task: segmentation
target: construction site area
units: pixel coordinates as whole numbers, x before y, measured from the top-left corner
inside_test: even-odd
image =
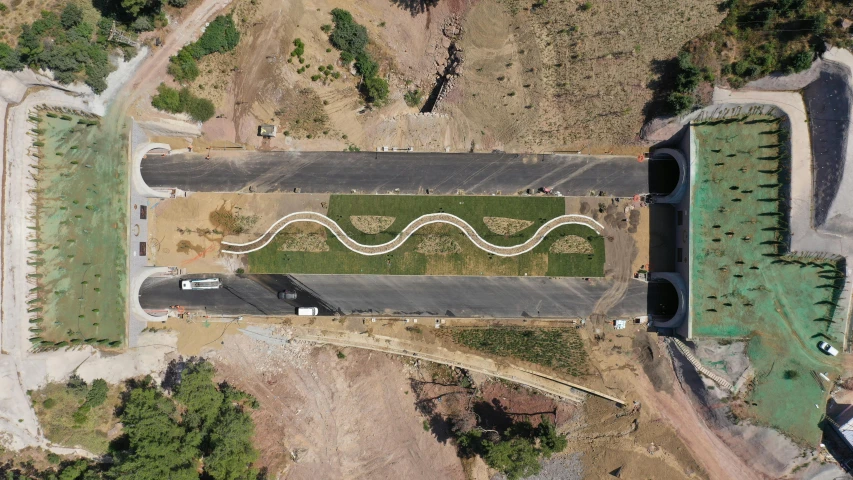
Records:
[[[187,477],[218,478],[210,450],[227,430],[242,469],[264,478],[549,479],[614,478],[697,479],[836,478],[853,464],[853,384],[850,365],[851,282],[848,260],[853,251],[844,172],[849,113],[807,85],[850,86],[850,75],[828,64],[853,66],[853,55],[829,49],[810,71],[740,90],[714,87],[717,70],[678,57],[694,37],[712,34],[729,10],[707,0],[678,7],[659,0],[525,3],[514,0],[296,0],[194,0],[168,3],[130,24],[91,4],[36,19],[15,5],[1,11],[0,40],[22,53],[30,30],[44,24],[65,33],[63,20],[111,55],[102,90],[27,70],[0,72],[4,173],[3,286],[0,316],[0,471],[60,471],[82,458],[97,472],[119,478],[139,451],[138,412],[155,411],[165,438],[199,438]],[[694,110],[655,119],[676,65],[696,77]],[[194,421],[193,400],[204,397],[223,403],[205,414],[229,428]],[[44,46],[76,36],[64,33],[40,39]],[[35,0],[32,8],[57,9],[50,2]],[[349,51],[336,32],[361,46]],[[163,465],[162,478],[184,470]],[[143,398],[144,409],[125,408]]]

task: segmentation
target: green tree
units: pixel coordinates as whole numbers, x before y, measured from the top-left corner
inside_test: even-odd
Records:
[[[190,429],[206,431],[219,413],[219,409],[223,402],[223,396],[213,383],[214,369],[210,363],[201,361],[189,363],[181,375],[181,381],[175,389],[173,398],[187,408],[183,416],[183,424]]]
[[[130,27],[133,31],[138,32],[142,32],[151,31],[155,29],[154,24],[151,18],[147,16],[141,16],[134,20]]]
[[[61,24],[64,29],[68,30],[80,24],[83,20],[83,12],[80,6],[74,3],[68,3],[61,13]]]
[[[183,8],[184,7],[188,4],[188,0],[169,0],[168,2],[171,6],[179,8]]]
[[[20,59],[18,52],[13,49],[6,43],[0,42],[0,70],[13,71],[18,71],[22,70],[24,66]]]
[[[809,50],[805,50],[790,55],[786,60],[786,67],[785,69],[787,73],[797,73],[808,69],[811,67],[814,57],[814,53]]]
[[[361,52],[356,55],[355,66],[357,71],[365,78],[375,77],[378,73],[379,69],[379,65],[375,62],[365,52]]]
[[[158,93],[152,99],[152,106],[158,109],[172,113],[179,113],[183,111],[178,90],[170,88],[162,83],[157,88]]]
[[[121,0],[121,6],[125,12],[135,19],[145,12],[151,13],[155,13],[159,12],[161,4],[161,0]]]
[[[190,94],[186,88],[181,90],[182,105],[184,105],[184,111],[190,115],[195,121],[205,122],[214,116],[215,112],[215,107],[210,100],[203,98],[196,97]]]
[[[683,93],[692,93],[698,85],[701,79],[701,70],[694,65],[688,53],[681,51],[678,56],[678,73],[676,77],[676,91]]]
[[[354,56],[361,52],[368,43],[368,38],[367,31],[365,27],[356,23],[348,11],[336,8],[331,11],[333,22],[335,26],[330,37],[330,41],[337,49],[348,52]]]
[[[384,79],[376,77],[366,78],[363,83],[366,100],[372,103],[380,103],[386,99],[389,93],[389,88],[387,83]]]
[[[176,422],[177,414],[174,403],[163,395],[151,385],[150,380],[132,388],[120,417],[127,440],[128,449],[115,452],[115,463],[110,472],[111,476],[129,480],[198,480],[198,462],[201,437],[197,432],[186,431]]]
[[[540,441],[539,446],[542,453],[547,459],[551,454],[563,452],[569,443],[565,436],[557,433],[555,425],[549,421],[546,417],[542,416],[540,424],[536,428],[536,435]]]
[[[178,53],[178,54],[170,59],[170,63],[168,69],[168,73],[172,75],[179,82],[193,81],[198,77],[199,73],[198,66],[195,59],[192,55],[190,49],[183,47]]]
[[[677,92],[672,92],[667,98],[667,104],[673,113],[678,114],[684,113],[692,109],[695,103],[695,98],[693,94],[689,94]]]
[[[66,383],[66,388],[74,395],[82,398],[86,396],[88,392],[88,384],[82,378],[75,374],[72,374],[68,381]]]
[[[489,466],[506,474],[509,480],[515,480],[529,476],[534,475],[540,471],[540,466],[538,460],[539,453],[534,446],[529,440],[522,438],[515,438],[499,442],[487,446],[487,452],[484,459]]]
[[[222,53],[235,49],[239,42],[240,35],[238,31],[231,15],[223,15],[215,18],[206,29],[204,33],[195,44],[194,55],[197,59],[205,55],[216,52]]]
[[[80,480],[85,478],[85,474],[89,468],[89,464],[84,460],[79,460],[63,468],[58,478],[60,480]]]
[[[216,480],[255,480],[258,472],[251,466],[257,459],[258,453],[252,445],[252,437],[254,433],[254,426],[250,416],[240,408],[229,403],[222,406],[222,410],[211,430],[209,439],[210,451],[205,457],[205,472]]]
[[[95,379],[92,383],[91,387],[87,395],[85,404],[93,408],[101,405],[106,401],[109,388],[107,382],[102,379]]]

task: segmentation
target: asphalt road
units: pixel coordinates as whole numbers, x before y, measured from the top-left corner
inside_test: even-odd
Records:
[[[204,291],[180,291],[177,279],[149,279],[142,285],[140,301],[143,308],[153,310],[164,309],[173,305],[180,305],[188,309],[204,309],[211,314],[234,315],[247,314],[270,315],[293,314],[297,306],[317,306],[325,316],[334,312],[345,314],[412,315],[507,318],[530,317],[558,318],[565,317],[588,317],[598,299],[611,286],[609,281],[592,279],[588,282],[578,278],[502,277],[335,275],[253,275],[249,276],[221,276],[225,289]],[[648,284],[633,281],[622,302],[608,313],[612,316],[643,314],[647,312]],[[275,294],[284,288],[297,291],[297,300],[293,302],[278,300]]]
[[[204,153],[151,156],[142,161],[141,174],[148,185],[155,188],[175,188],[195,192],[232,192],[236,191],[269,192],[292,192],[297,187],[304,193],[384,193],[395,191],[408,194],[422,193],[455,194],[461,190],[468,194],[515,194],[530,188],[551,187],[565,195],[587,195],[593,191],[621,197],[650,192],[649,162],[641,163],[631,156],[480,154],[341,152],[227,152],[213,151],[211,160],[206,160]]]
[[[824,224],[841,185],[842,177],[845,172],[846,152],[847,132],[851,100],[851,94],[843,67],[838,69],[826,66],[839,71],[822,71],[817,79],[803,90],[804,99],[808,108],[814,173],[814,203],[813,211],[815,224],[820,225]]]

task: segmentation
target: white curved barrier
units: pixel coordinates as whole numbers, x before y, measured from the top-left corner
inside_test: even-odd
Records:
[[[507,257],[520,255],[533,249],[553,230],[564,225],[577,224],[586,226],[600,234],[604,227],[600,223],[588,216],[572,214],[553,218],[541,226],[532,237],[522,244],[511,246],[498,246],[485,241],[470,224],[455,215],[443,213],[426,214],[414,220],[402,230],[398,236],[388,242],[377,245],[365,245],[357,242],[347,235],[335,221],[324,215],[313,212],[297,212],[285,216],[277,221],[259,238],[250,242],[242,243],[221,242],[225,245],[236,247],[245,247],[254,245],[268,237],[262,244],[246,251],[223,250],[222,253],[245,254],[260,250],[270,243],[275,236],[290,224],[301,222],[308,222],[322,225],[330,231],[351,251],[368,256],[386,254],[400,247],[416,231],[429,224],[441,223],[457,226],[478,248],[495,255]]]

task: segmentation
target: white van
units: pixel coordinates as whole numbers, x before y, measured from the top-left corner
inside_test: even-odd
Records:
[[[297,308],[297,315],[300,316],[314,316],[318,315],[319,311],[317,307],[299,307],[301,308]]]

